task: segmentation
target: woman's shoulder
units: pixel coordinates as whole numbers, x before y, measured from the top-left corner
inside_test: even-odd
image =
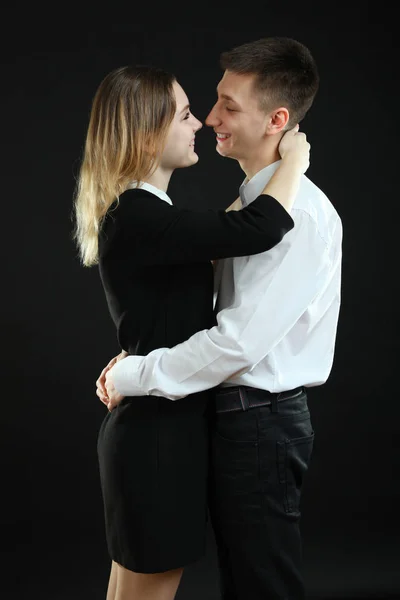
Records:
[[[107,213],[107,217],[111,217],[117,228],[132,231],[143,233],[154,228],[166,227],[175,216],[176,208],[152,192],[138,188],[125,190],[113,203],[110,207]]]
[[[139,188],[133,188],[125,190],[119,197],[119,202],[124,205],[134,209],[138,207],[142,208],[144,203],[151,204],[154,208],[154,206],[158,206],[161,208],[170,207],[171,205],[167,202],[152,192],[151,191]]]

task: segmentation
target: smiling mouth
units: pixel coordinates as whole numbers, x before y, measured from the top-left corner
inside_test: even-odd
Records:
[[[217,140],[218,143],[222,143],[231,137],[231,134],[221,134],[216,132]]]

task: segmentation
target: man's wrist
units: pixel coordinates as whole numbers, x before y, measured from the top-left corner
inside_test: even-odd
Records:
[[[138,386],[134,384],[139,366],[141,364],[143,357],[139,356],[128,356],[116,362],[116,363],[112,368],[112,379],[114,386],[118,393],[124,396],[136,396],[145,395],[143,391]]]

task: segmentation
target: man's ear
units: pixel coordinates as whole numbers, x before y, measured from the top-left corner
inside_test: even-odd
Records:
[[[279,107],[270,113],[266,128],[266,134],[270,135],[274,135],[280,133],[284,130],[286,126],[289,121],[289,112],[287,108],[283,107]]]

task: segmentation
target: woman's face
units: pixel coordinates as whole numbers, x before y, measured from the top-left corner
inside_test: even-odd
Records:
[[[196,132],[202,127],[202,123],[192,115],[190,111],[188,98],[179,83],[174,82],[173,87],[176,103],[176,112],[167,135],[166,145],[161,159],[160,166],[166,169],[171,169],[187,167],[196,163],[199,159],[194,149]]]

